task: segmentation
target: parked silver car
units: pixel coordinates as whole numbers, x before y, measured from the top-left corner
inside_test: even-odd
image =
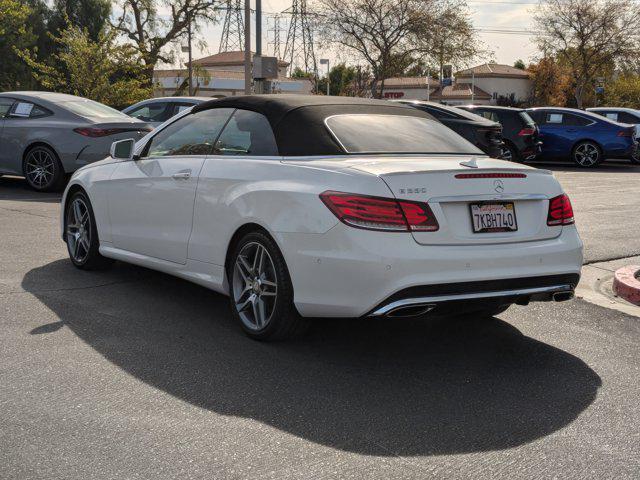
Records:
[[[111,144],[117,140],[128,138],[140,139],[154,128],[149,124],[130,117],[101,103],[75,96],[48,92],[0,92],[0,175],[5,174],[24,176],[31,187],[39,191],[53,191],[63,188],[66,175],[85,165],[102,159],[108,155]]]
[[[155,127],[177,114],[195,105],[211,100],[212,98],[202,97],[175,96],[177,97],[162,97],[154,98],[142,101],[125,108],[122,112],[132,117],[151,123]]]

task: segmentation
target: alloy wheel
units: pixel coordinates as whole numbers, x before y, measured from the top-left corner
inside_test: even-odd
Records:
[[[233,270],[232,291],[234,303],[239,316],[245,326],[249,329],[255,331],[263,330],[269,323],[275,309],[278,292],[276,270],[272,259],[266,248],[258,242],[250,242],[245,245],[237,255]]]
[[[88,207],[83,198],[77,197],[72,202],[67,212],[66,233],[69,252],[75,262],[80,263],[84,262],[89,253],[91,242],[91,219]]]
[[[591,143],[584,143],[575,148],[574,154],[574,158],[577,163],[582,166],[588,167],[593,166],[598,162],[600,154],[598,147]]]
[[[37,147],[31,150],[28,154],[25,163],[25,174],[30,184],[37,188],[42,189],[46,188],[51,185],[54,180],[55,174],[55,164],[56,160],[50,151],[44,148]]]

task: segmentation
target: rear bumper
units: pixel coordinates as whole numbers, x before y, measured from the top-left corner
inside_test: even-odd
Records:
[[[476,293],[495,281],[512,283],[519,279],[536,279],[527,288],[547,287],[542,277],[561,275],[573,275],[573,279],[579,278],[582,262],[582,243],[574,226],[563,227],[559,237],[546,240],[494,245],[418,245],[409,234],[377,232],[354,229],[342,224],[338,224],[325,234],[280,233],[275,235],[287,262],[294,289],[294,302],[302,316],[331,317],[358,317],[369,314],[378,307],[401,298],[417,298],[451,294],[451,290],[437,290],[438,286],[458,284],[469,286],[467,293]],[[422,292],[407,293],[407,289],[420,289],[431,288],[429,295]],[[516,288],[512,286],[493,290],[502,290]],[[573,284],[565,281],[557,285]]]
[[[464,309],[490,305],[501,305],[515,303],[525,305],[532,301],[559,301],[568,300],[572,298],[580,277],[578,274],[571,274],[512,279],[505,281],[472,282],[456,284],[433,285],[406,289],[393,295],[375,308],[369,316],[414,316],[418,314],[430,312],[439,313],[451,313],[463,311]]]

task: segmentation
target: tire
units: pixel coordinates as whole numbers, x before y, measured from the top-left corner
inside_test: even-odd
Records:
[[[99,240],[94,213],[87,195],[82,191],[78,191],[72,195],[66,206],[65,215],[65,240],[70,259],[74,266],[83,270],[99,270],[107,268],[113,264],[113,260],[102,256],[99,252]]]
[[[40,192],[50,192],[62,190],[66,179],[65,173],[61,163],[56,154],[53,150],[45,146],[39,145],[29,149],[26,153],[23,162],[23,174],[29,186],[33,189]]]
[[[631,163],[636,165],[640,165],[640,148],[638,148],[635,152],[630,158]]]
[[[591,168],[595,167],[601,163],[603,159],[603,154],[601,148],[595,142],[589,141],[582,141],[575,145],[572,151],[572,160],[579,166],[583,168]]]
[[[504,160],[518,163],[523,162],[518,152],[514,146],[509,143],[505,142],[504,141],[503,145],[500,158]]]
[[[289,339],[302,335],[308,328],[310,321],[299,315],[293,303],[293,287],[284,258],[274,241],[264,233],[257,231],[245,235],[235,246],[228,265],[229,295],[232,315],[239,323],[246,335],[255,340],[268,341]]]

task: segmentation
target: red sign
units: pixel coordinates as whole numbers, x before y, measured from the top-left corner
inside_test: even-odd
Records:
[[[395,98],[393,99],[401,98],[404,96],[404,92],[385,92],[384,94],[384,98]]]

